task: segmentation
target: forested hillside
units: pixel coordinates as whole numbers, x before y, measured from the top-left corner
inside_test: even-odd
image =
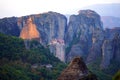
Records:
[[[24,41],[22,39],[15,37],[11,36],[7,36],[3,34],[0,33],[0,80],[46,80],[50,79],[52,80],[56,80],[56,79],[62,70],[64,67],[65,69],[65,64],[63,63],[58,59],[51,54],[48,48],[45,48],[40,44],[36,41],[29,41],[30,49],[26,49],[24,45]]]

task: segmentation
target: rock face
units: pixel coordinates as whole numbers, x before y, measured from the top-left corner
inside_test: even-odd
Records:
[[[65,16],[61,14],[53,12],[47,12],[49,13],[44,13],[39,15],[33,16],[34,20],[34,22],[36,25],[41,35],[43,45],[44,44],[49,44],[52,39],[60,39],[64,40],[65,28],[66,30],[67,24],[67,20]]]
[[[60,44],[59,41],[59,40],[63,40],[64,41],[65,30],[67,26],[67,20],[65,16],[61,14],[54,12],[47,12],[49,13],[45,13],[36,15],[27,16],[30,17],[31,17],[33,21],[34,24],[32,24],[30,23],[32,22],[27,20],[28,21],[26,25],[25,22],[27,21],[24,21],[28,18],[26,17],[19,18],[18,24],[20,29],[21,28],[23,30],[28,27],[24,27],[27,25],[29,26],[33,26],[35,27],[31,27],[31,31],[30,36],[34,38],[34,37],[38,37],[39,33],[40,35],[40,40],[41,40],[40,42],[45,46],[49,45],[49,47],[51,50],[50,49],[51,53],[52,53],[62,61],[65,61],[65,44],[64,46],[61,42]],[[58,42],[55,44],[50,44],[53,39],[54,41],[54,39],[58,40]],[[23,35],[20,36],[22,36],[26,35],[24,33]],[[32,35],[31,34],[31,33],[35,33]],[[22,30],[21,33],[22,34]]]
[[[70,18],[68,25],[66,38],[70,38],[69,39],[65,41],[68,43],[70,42],[75,38],[73,37],[77,37],[78,39],[79,35],[81,39],[87,40],[88,36],[86,35],[92,35],[93,31],[98,28],[100,29],[104,29],[101,27],[103,27],[101,21],[100,20],[100,16],[95,12],[91,10],[80,10],[78,15],[71,15]]]
[[[49,46],[50,44],[49,49],[50,47],[50,52],[52,53],[62,61],[65,62],[66,61],[65,56],[65,47],[64,40],[58,39],[54,39],[50,42]]]
[[[111,61],[115,61],[120,62],[119,58],[120,60],[120,28],[115,28],[113,29],[106,29],[105,31],[106,39],[105,39],[103,44],[102,47],[102,60],[101,65],[100,65],[102,69],[104,69],[108,68],[109,64],[110,66]]]
[[[112,41],[110,40],[104,40],[104,42],[102,48],[102,60],[101,65],[100,65],[102,69],[104,69],[108,67],[110,63],[110,59],[111,60],[113,56],[112,47]]]
[[[99,33],[102,33],[103,29],[102,23],[100,19],[100,16],[95,12],[91,10],[80,10],[78,15],[71,15],[70,18],[69,23],[67,28],[67,32],[65,38],[66,45],[67,47],[71,47],[71,49],[69,53],[67,53],[68,55],[68,61],[72,59],[73,57],[78,56],[86,56],[89,52],[90,49],[92,45],[92,38],[95,36],[99,35]],[[97,37],[93,38],[96,40],[97,40]],[[71,45],[73,46],[70,46]]]
[[[67,24],[67,20],[65,16],[61,14],[54,12],[48,12],[46,13],[33,15],[21,17],[19,18],[17,23],[21,31],[22,29],[26,24],[25,24],[29,16],[30,17],[31,17],[33,21],[33,22],[36,26],[37,29],[40,34],[42,42],[44,45],[48,45],[52,39],[60,39],[64,40],[65,28],[66,30]]]
[[[97,80],[97,77],[89,71],[82,59],[83,58],[77,57],[75,58],[74,58],[68,66],[61,74],[58,78],[57,80]]]
[[[41,38],[39,39],[41,43],[45,46],[47,46],[53,39],[62,40],[64,41],[64,38],[67,25],[67,20],[65,16],[61,14],[54,12],[48,12],[46,13],[39,14],[33,15],[25,16],[17,18],[14,17],[10,18],[5,18],[0,20],[0,32],[5,33],[3,34],[11,35],[19,37],[19,36],[24,39],[26,40],[26,39],[30,40],[36,38]],[[59,56],[60,59],[63,61],[63,57],[62,57],[64,54],[65,56],[65,46],[62,44],[57,44],[54,46],[55,56]],[[24,42],[27,43],[27,41]],[[51,44],[50,48],[52,46]],[[61,55],[61,57],[60,56],[58,55]]]
[[[30,18],[28,18],[25,25],[22,29],[20,34],[20,38],[27,40],[36,39],[40,39],[40,35],[37,29],[35,24],[32,23],[32,19]]]
[[[6,18],[0,19],[0,32],[5,34],[8,35],[17,36],[17,38],[20,34],[20,30],[17,24],[17,22],[18,18],[14,17],[10,17],[12,18]]]
[[[117,33],[117,35],[116,33],[112,43],[113,49],[113,54],[114,52],[113,56],[113,59],[120,62],[120,33]]]
[[[78,15],[71,15],[67,26],[67,19],[64,15],[54,12],[49,12],[40,14],[25,16],[17,18],[17,17],[6,18],[0,19],[0,32],[5,34],[19,37],[19,36],[24,39],[28,39],[30,40],[35,38],[39,38],[40,41],[46,48],[49,44],[50,51],[63,62],[67,61],[71,61],[74,57],[79,56],[83,56],[87,63],[90,63],[99,58],[99,57],[102,58],[101,65],[99,65],[103,68],[107,68],[111,62],[109,61],[113,60],[120,61],[119,58],[120,60],[120,38],[119,36],[120,32],[120,28],[109,29],[103,30],[103,27],[100,16],[94,11],[90,10],[80,10]]]
[[[97,29],[96,29],[93,34],[92,37],[92,45],[89,52],[87,59],[87,63],[90,63],[97,59],[97,58],[101,56],[102,52],[102,45],[105,37],[104,32],[103,30]]]

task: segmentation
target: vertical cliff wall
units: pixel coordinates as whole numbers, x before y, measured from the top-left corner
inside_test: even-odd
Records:
[[[102,69],[104,69],[108,67],[110,63],[110,61],[113,57],[112,46],[112,41],[108,39],[109,40],[104,40],[104,42],[102,48],[102,58],[101,65],[100,65]]]
[[[0,32],[4,33],[4,34],[16,36],[26,40],[27,38],[27,40],[36,39],[37,37],[37,41],[39,37],[40,42],[45,46],[47,46],[53,39],[57,39],[57,40],[59,39],[64,41],[64,38],[67,25],[67,19],[64,15],[54,12],[48,12],[46,13],[38,14],[26,16],[18,17],[20,18],[15,17],[9,18],[0,19]],[[55,56],[57,57],[59,56],[59,57],[63,62],[63,57],[65,57],[65,46],[62,44],[56,44],[56,46],[54,46],[55,52]],[[59,55],[61,55],[61,57],[60,57]]]
[[[92,43],[92,38],[95,36],[99,35],[99,33],[103,31],[103,28],[102,23],[100,19],[100,16],[95,12],[91,10],[80,10],[78,15],[71,15],[70,18],[67,29],[67,34],[66,32],[65,38],[66,46],[71,48],[69,52],[67,53],[68,55],[67,54],[68,61],[72,59],[73,57],[78,56],[83,56],[81,57],[88,55],[90,49],[93,44]],[[97,40],[97,37],[94,38]],[[97,44],[99,43],[94,42]]]
[[[35,23],[34,25],[31,18],[28,18],[20,33],[20,38],[27,40],[36,39],[40,39],[40,35],[37,29]]]
[[[110,60],[114,60],[119,61],[120,56],[119,51],[120,49],[119,42],[120,44],[119,35],[117,35],[117,38],[115,34],[118,33],[120,34],[120,28],[109,29],[103,30],[103,27],[100,16],[94,11],[90,10],[80,10],[78,15],[71,15],[69,21],[67,25],[67,19],[64,15],[54,12],[50,12],[39,14],[32,15],[19,17],[20,18],[15,17],[7,18],[0,19],[0,32],[9,35],[11,35],[19,37],[19,36],[24,39],[30,39],[39,38],[40,42],[45,46],[49,46],[51,52],[62,61],[66,61],[65,60],[69,61],[73,58],[77,56],[81,56],[85,58],[85,61],[87,58],[87,63],[93,62],[94,60],[99,58],[100,56],[102,59],[101,66],[104,67],[108,66],[110,62]],[[112,51],[111,48],[111,44],[112,46]],[[56,40],[55,42],[53,41]]]
[[[49,45],[49,47],[52,54],[53,52],[53,56],[54,55],[60,59],[61,61],[65,62],[66,61],[65,57],[66,59],[65,55],[66,57],[65,52],[65,47],[64,40],[60,39],[53,39],[53,41],[52,39]]]
[[[40,32],[42,41],[42,43],[46,45],[49,44],[52,39],[60,39],[64,40],[65,28],[66,30],[67,24],[67,20],[65,16],[61,14],[54,12],[47,12],[49,13],[45,13],[34,16],[32,16],[34,19],[34,23],[35,23],[37,27],[39,32]]]
[[[51,52],[52,53],[62,61],[65,61],[65,45],[64,45],[61,43],[57,42],[57,44],[50,44],[53,39],[62,40],[64,41],[65,29],[66,31],[67,24],[67,20],[65,16],[61,14],[54,12],[48,12],[46,13],[40,14],[27,16],[21,17],[19,18],[17,23],[20,30],[21,30],[20,37],[24,39],[31,39],[40,37],[40,42],[45,46],[49,45],[50,49],[52,49]]]
[[[120,67],[119,65],[120,61],[119,58],[120,60],[120,28],[116,28],[112,29],[106,29],[105,31],[106,35],[105,33],[106,37],[106,40],[105,38],[102,48],[102,60],[101,65],[100,65],[102,69],[104,69],[108,68],[111,63],[111,62],[115,62],[116,63],[117,62],[118,63],[118,67]]]
[[[18,37],[20,33],[20,30],[17,24],[17,22],[18,18],[16,17],[12,17],[10,18],[6,18],[0,19],[0,32],[5,34],[8,35],[17,36]]]
[[[89,53],[87,57],[87,63],[89,63],[94,62],[94,61],[102,56],[102,46],[105,38],[104,31],[101,29],[95,29],[94,33],[93,31],[92,40],[92,46],[90,48]]]
[[[45,46],[49,45],[49,46],[51,53],[52,53],[62,61],[64,62],[65,60],[65,49],[64,38],[65,32],[67,25],[67,20],[65,16],[61,14],[54,12],[49,12],[45,13],[36,15],[25,16],[18,19],[18,25],[21,30],[21,32],[20,37],[24,39],[29,39],[38,38],[40,35],[40,42]],[[54,45],[54,39],[56,39],[56,43]]]

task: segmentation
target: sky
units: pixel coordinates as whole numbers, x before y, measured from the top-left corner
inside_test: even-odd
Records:
[[[46,12],[50,11],[57,12],[63,14],[74,14],[78,12],[79,11],[74,12],[74,10],[83,8],[84,7],[91,5],[98,4],[114,3],[120,3],[120,0],[0,0],[0,18],[7,17],[17,16],[15,17],[23,16],[33,14],[37,14]]]

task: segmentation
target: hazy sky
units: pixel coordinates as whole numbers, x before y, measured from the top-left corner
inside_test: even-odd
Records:
[[[67,14],[71,13],[71,15],[73,11],[77,9],[79,9],[83,7],[95,4],[111,3],[120,3],[120,0],[0,0],[0,18],[14,16],[21,16],[33,14],[35,14],[51,11],[58,12],[63,14]],[[77,11],[76,12],[77,14]]]

